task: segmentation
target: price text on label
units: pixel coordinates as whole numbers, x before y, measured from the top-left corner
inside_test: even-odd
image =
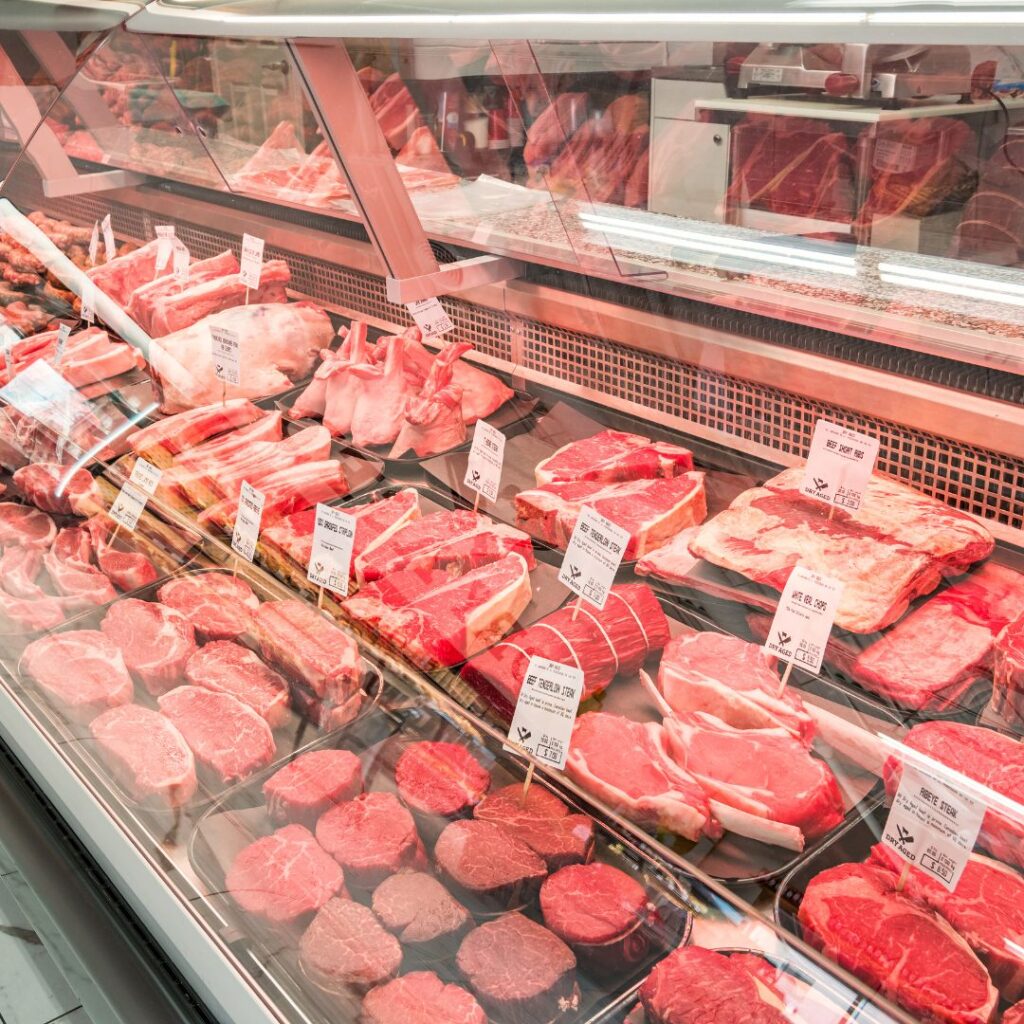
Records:
[[[71,331],[71,326],[63,322],[58,329],[57,342],[54,357],[53,364],[55,368],[59,366],[63,358]]]
[[[588,506],[583,506],[562,562],[559,579],[576,594],[599,609],[603,609],[630,538],[629,531],[618,526]]]
[[[568,756],[572,731],[583,689],[583,672],[576,667],[534,656],[530,659],[509,730],[507,749],[525,750],[538,760],[563,770]]]
[[[155,268],[158,273],[165,269],[171,257],[173,249],[173,240],[175,236],[175,225],[159,225],[154,228],[158,242],[156,255]]]
[[[227,384],[239,385],[241,381],[240,364],[240,336],[238,332],[228,328],[214,326],[210,328],[212,357],[216,378]]]
[[[319,503],[316,508],[312,550],[307,572],[308,580],[318,586],[326,588],[343,596],[347,595],[356,522],[351,514]]]
[[[843,588],[839,580],[812,571],[798,564],[793,569],[780,598],[764,648],[766,652],[786,662],[795,664],[810,672],[817,672],[820,668]]]
[[[800,492],[831,505],[855,512],[862,504],[879,451],[879,439],[824,420],[817,420]]]
[[[80,313],[82,320],[91,323],[95,321],[95,286],[91,279],[85,278],[82,282],[82,289],[80,303]]]
[[[454,325],[438,299],[434,297],[421,300],[407,304],[407,308],[414,321],[427,338],[439,336],[452,330]]]
[[[476,423],[471,450],[469,454],[464,484],[491,502],[495,502],[498,496],[502,471],[505,445],[505,436],[501,431],[482,420]]]
[[[133,532],[145,508],[148,496],[130,482],[125,482],[115,498],[110,510],[110,516],[120,525]]]
[[[129,478],[131,483],[148,496],[152,496],[156,491],[162,475],[162,470],[142,458],[137,458]]]
[[[250,485],[247,481],[242,481],[238,507],[231,545],[233,550],[251,563],[254,558],[265,500],[265,495]]]
[[[251,289],[257,289],[259,286],[263,261],[264,245],[264,239],[245,233],[242,242],[239,279],[244,286]]]
[[[116,244],[112,227],[111,218],[109,213],[103,217],[102,228],[105,252],[105,257],[108,262],[116,257]]]

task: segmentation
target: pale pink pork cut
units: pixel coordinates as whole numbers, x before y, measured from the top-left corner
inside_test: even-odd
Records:
[[[28,501],[44,512],[65,515],[90,515],[105,509],[106,505],[98,489],[98,485],[88,470],[79,469],[69,473],[69,467],[53,463],[32,463],[15,471],[12,478],[15,485]]]
[[[42,569],[44,552],[40,549],[14,546],[7,546],[0,556],[0,587],[12,597],[26,599],[47,597],[46,592],[38,585],[37,580]]]
[[[456,743],[435,741],[420,741],[408,745],[399,758],[395,770],[395,779],[399,795],[408,808],[419,813],[451,818],[468,813],[485,795],[490,785],[490,775],[465,746]]]
[[[274,729],[283,726],[289,719],[289,697],[288,684],[282,676],[264,663],[254,651],[237,643],[225,640],[211,642],[201,647],[188,661],[185,668],[186,679],[192,685],[232,695],[256,712]]]
[[[162,585],[158,592],[159,601],[176,610],[187,618],[200,638],[206,640],[232,640],[252,630],[253,616],[259,606],[259,600],[245,579],[223,572],[202,572],[177,577]]]
[[[363,1000],[360,1020],[362,1024],[456,1024],[487,1024],[487,1018],[482,1008],[468,991],[457,985],[443,982],[434,972],[419,971],[406,974],[370,991]]]
[[[420,871],[402,871],[384,880],[373,892],[372,909],[385,928],[397,936],[405,947],[418,953],[424,960],[442,960],[453,956],[460,941],[473,925],[473,920],[468,910],[433,876]]]
[[[119,550],[105,544],[96,550],[96,561],[100,570],[119,591],[126,592],[136,590],[156,581],[160,574],[151,560],[143,552]]]
[[[0,546],[13,545],[48,550],[57,535],[57,526],[51,517],[38,509],[12,502],[1,502],[0,507]]]
[[[193,754],[181,733],[167,718],[158,712],[136,704],[128,704],[106,711],[91,722],[91,731],[100,754],[131,795],[140,802],[152,802],[171,808],[183,806],[195,795],[197,788],[196,768]]]
[[[5,590],[0,589],[0,633],[11,635],[27,635],[58,626],[66,619],[63,599],[54,597],[36,596],[28,598],[14,597]]]
[[[362,768],[358,757],[349,751],[327,749],[308,751],[299,755],[272,775],[263,785],[263,792],[271,819],[278,824],[293,822],[315,829],[317,820],[335,805],[356,798],[363,790]]]
[[[605,430],[585,439],[568,443],[537,465],[535,470],[537,485],[585,480],[608,483],[637,479],[649,479],[675,476],[693,469],[693,455],[687,448],[664,442],[653,442],[644,436],[613,430]]]
[[[266,416],[266,412],[245,399],[238,398],[215,403],[173,416],[165,417],[129,435],[126,440],[134,453],[162,467],[167,467],[175,455],[223,433],[243,427]]]
[[[239,781],[271,763],[277,754],[273,734],[267,722],[249,707],[231,695],[195,686],[181,686],[157,698],[160,711],[177,726],[192,749],[198,764],[220,784]]]
[[[193,627],[182,614],[159,603],[132,598],[127,598],[115,603],[109,610],[101,623],[101,629],[121,650],[129,670],[145,687],[150,694],[159,695],[180,684],[184,679],[185,666],[197,649]]]
[[[76,560],[63,561],[53,548],[43,555],[43,563],[54,589],[64,598],[65,606],[71,609],[85,609],[110,603],[116,599],[117,594],[108,578],[92,565],[80,563]]]

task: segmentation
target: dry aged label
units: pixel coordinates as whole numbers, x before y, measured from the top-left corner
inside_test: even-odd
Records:
[[[129,479],[122,487],[111,506],[110,515],[117,522],[133,532],[149,498],[155,493],[163,471],[140,457],[136,461]]]
[[[53,362],[55,368],[59,366],[63,359],[67,344],[71,331],[71,326],[63,322],[58,329],[56,347]]]
[[[104,216],[102,223],[102,229],[106,261],[108,262],[116,257],[116,244],[112,227],[111,217],[109,213]]]
[[[432,297],[407,304],[407,308],[416,325],[420,328],[426,338],[436,337],[452,330],[454,325],[441,303],[436,297]]]
[[[88,252],[90,265],[95,266],[97,263],[99,255],[100,233],[99,221],[94,221]]]
[[[172,272],[177,283],[183,287],[189,282],[190,254],[184,243],[178,238],[174,238],[172,242]]]
[[[815,674],[820,668],[843,588],[841,581],[813,571],[798,564],[792,570],[778,604],[764,648],[767,653]]]
[[[246,480],[241,485],[238,506],[231,544],[232,550],[251,563],[254,559],[265,500],[265,495],[250,485]]]
[[[315,514],[315,522],[311,555],[306,576],[311,583],[343,596],[347,595],[356,522],[352,515],[341,510],[318,503]]]
[[[599,609],[603,609],[630,539],[630,532],[618,526],[588,506],[583,506],[569,542],[559,574],[559,580],[580,597]]]
[[[262,238],[245,233],[242,240],[239,281],[247,288],[256,290],[259,286],[263,262],[264,242]]]
[[[984,802],[974,798],[916,767],[904,762],[899,786],[892,803],[881,840],[906,862],[934,878],[951,892],[955,890],[975,844],[986,809]]]
[[[82,287],[80,301],[80,315],[82,320],[92,324],[95,320],[95,313],[96,291],[94,283],[88,278],[82,279]]]
[[[801,489],[802,494],[850,511],[856,511],[863,502],[879,451],[878,439],[820,418],[816,423]]]
[[[157,242],[157,249],[155,261],[155,269],[157,273],[164,270],[171,258],[174,247],[175,231],[174,225],[156,225],[155,230]]]
[[[505,436],[501,431],[482,420],[476,423],[464,481],[465,485],[491,502],[495,502],[498,496],[502,472],[505,444]]]
[[[228,328],[212,325],[209,329],[211,338],[211,352],[216,377],[226,384],[239,385],[241,381],[240,367],[240,335],[238,331]]]
[[[569,751],[570,741],[583,689],[584,677],[581,669],[533,655],[529,662],[509,730],[506,749],[526,751],[539,760],[559,769],[564,769]]]

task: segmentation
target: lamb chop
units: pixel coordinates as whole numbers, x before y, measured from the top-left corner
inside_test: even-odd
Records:
[[[463,443],[466,438],[466,424],[463,418],[462,404],[463,390],[461,386],[452,382],[454,366],[464,352],[473,346],[466,343],[451,343],[436,356],[420,396],[409,399],[405,411],[405,419],[389,457],[397,458],[411,448],[418,457],[423,458],[449,450]]]
[[[403,427],[407,403],[410,399],[409,383],[404,371],[405,348],[400,337],[393,336],[378,343],[378,352],[381,344],[387,344],[384,366],[375,365],[353,366],[348,373],[359,391],[352,417],[351,431],[353,443],[359,446],[388,444],[395,441]]]
[[[351,431],[354,408],[361,382],[351,376],[351,369],[369,362],[369,354],[366,342],[366,323],[353,320],[342,348],[342,360],[332,363],[327,380],[323,421],[333,436],[341,436]]]

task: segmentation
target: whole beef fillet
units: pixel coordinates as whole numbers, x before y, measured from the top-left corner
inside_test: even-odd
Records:
[[[185,615],[199,636],[205,640],[233,640],[252,629],[253,617],[259,606],[259,600],[246,580],[223,572],[203,572],[176,577],[158,588],[158,600]]]
[[[360,1024],[487,1024],[486,1015],[474,997],[460,986],[443,982],[435,973],[423,971],[410,973],[371,990],[363,1001]]]
[[[308,977],[316,984],[328,992],[339,995],[362,992],[388,981],[397,974],[402,958],[402,951],[398,940],[381,926],[369,908],[344,898],[335,898],[325,903],[300,940],[300,961]]]
[[[344,868],[348,882],[354,888],[372,890],[387,878],[404,868],[421,869],[426,866],[426,859],[415,824],[408,810],[391,793],[371,792],[336,806],[323,815],[317,823],[316,834],[318,841]]]
[[[457,956],[457,966],[488,1015],[504,1024],[547,1024],[575,1011],[579,1003],[579,992],[576,982],[576,959],[571,949],[549,930],[519,913],[508,913],[477,928],[464,939]]]
[[[262,787],[270,817],[276,824],[297,823],[314,829],[320,816],[337,804],[351,800],[362,792],[363,782],[360,760],[353,753],[343,750],[315,750],[301,754],[270,777]]]
[[[197,649],[193,627],[182,614],[160,603],[128,598],[113,604],[101,622],[101,630],[120,648],[129,671],[155,696],[164,693],[178,685],[184,680],[185,665]]]
[[[545,863],[531,848],[492,822],[473,820],[457,820],[445,828],[435,845],[434,856],[437,869],[457,897],[475,913],[497,913],[525,906],[534,899],[547,872]]]
[[[423,872],[406,871],[396,874],[382,882],[373,893],[372,906],[374,912],[385,927],[397,936],[405,947],[424,960],[439,960],[453,957],[462,939],[472,926],[472,919],[467,909],[455,899],[436,878]]]
[[[464,746],[456,743],[423,741],[408,745],[397,762],[395,777],[399,794],[406,805],[415,812],[452,818],[468,813],[485,796],[490,784],[489,773]]]
[[[346,895],[343,872],[335,860],[321,848],[310,831],[299,825],[289,825],[268,836],[257,840],[239,852],[227,873],[226,889],[242,909],[273,924],[296,922],[317,911],[336,895]]]

